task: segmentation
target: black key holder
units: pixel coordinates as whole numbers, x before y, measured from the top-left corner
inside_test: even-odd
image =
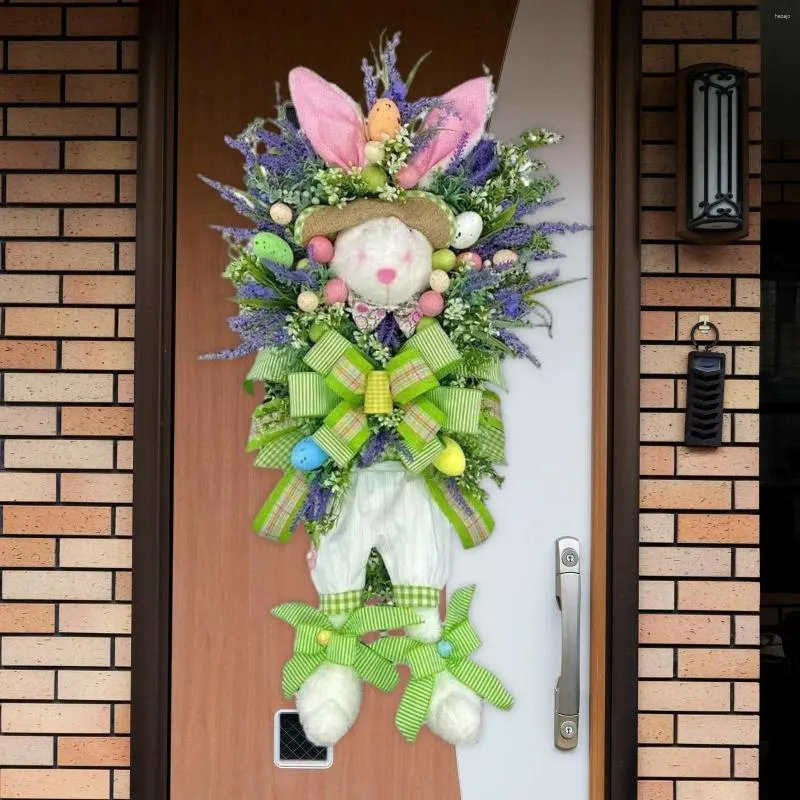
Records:
[[[719,447],[722,443],[724,392],[726,358],[724,353],[713,351],[719,342],[719,329],[704,315],[691,329],[690,337],[695,349],[689,353],[688,362],[687,388],[684,443],[688,446],[697,447]],[[700,338],[710,332],[712,338]]]

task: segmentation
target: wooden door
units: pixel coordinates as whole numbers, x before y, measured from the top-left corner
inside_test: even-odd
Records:
[[[275,81],[285,81],[288,71],[298,63],[317,70],[355,96],[360,93],[359,59],[384,30],[402,30],[406,69],[422,52],[434,51],[414,84],[418,95],[439,93],[479,73],[482,63],[499,76],[516,3],[512,0],[405,0],[392,5],[366,0],[265,2],[261,0],[186,0],[180,4],[178,101],[174,444],[172,794],[174,800],[260,800],[264,798],[314,798],[318,800],[457,800],[460,794],[454,749],[424,731],[415,745],[409,746],[392,727],[396,699],[368,691],[358,724],[336,748],[335,765],[327,771],[278,770],[272,763],[272,714],[287,705],[280,693],[280,668],[293,647],[291,629],[270,617],[270,608],[286,599],[316,600],[305,565],[303,535],[284,547],[263,541],[250,533],[250,520],[275,481],[271,474],[254,468],[243,451],[253,399],[239,389],[247,367],[244,362],[200,362],[197,357],[234,343],[224,321],[234,308],[226,301],[228,286],[219,276],[225,262],[226,248],[210,224],[237,224],[237,219],[197,177],[198,172],[231,184],[240,183],[240,159],[224,145],[223,136],[238,133],[254,116],[271,116]]]

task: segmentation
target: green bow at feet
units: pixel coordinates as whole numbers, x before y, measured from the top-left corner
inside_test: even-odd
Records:
[[[287,698],[295,694],[305,682],[322,664],[327,662],[352,668],[361,678],[383,691],[392,691],[400,679],[396,666],[360,640],[367,633],[397,629],[421,622],[418,615],[411,610],[388,606],[364,606],[353,611],[339,628],[335,627],[328,615],[304,603],[287,602],[272,609],[273,615],[296,628],[294,654],[285,665],[283,671],[282,690]]]
[[[381,656],[394,662],[407,664],[411,670],[410,678],[397,711],[395,721],[400,732],[410,742],[415,740],[428,715],[438,674],[448,672],[461,683],[487,702],[502,710],[510,710],[514,699],[494,675],[468,658],[482,643],[467,617],[475,588],[471,586],[457,590],[450,600],[440,641],[433,643],[425,643],[406,637],[391,636],[377,640],[370,648]]]

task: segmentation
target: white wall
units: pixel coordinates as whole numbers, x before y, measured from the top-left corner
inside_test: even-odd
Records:
[[[504,370],[511,390],[503,401],[509,463],[505,487],[492,493],[490,506],[497,523],[494,537],[480,548],[456,553],[448,590],[475,582],[478,587],[473,604],[473,621],[484,642],[474,659],[497,673],[516,697],[515,707],[507,714],[487,706],[483,740],[475,747],[458,750],[463,800],[528,800],[532,798],[578,800],[588,797],[588,580],[590,517],[591,335],[591,235],[588,231],[557,241],[567,258],[541,263],[542,270],[560,266],[563,277],[588,279],[555,291],[546,300],[556,317],[552,340],[542,329],[526,332],[525,338],[544,364],[540,371],[524,361],[508,362]],[[567,198],[561,204],[541,211],[536,219],[591,222],[593,141],[593,0],[520,0],[503,68],[491,131],[501,139],[514,137],[528,127],[543,126],[563,132],[563,142],[539,152],[562,184],[555,194]],[[554,598],[554,539],[566,535],[578,537],[583,547],[583,686],[580,747],[574,752],[558,752],[553,745],[553,691],[560,664],[560,618]]]

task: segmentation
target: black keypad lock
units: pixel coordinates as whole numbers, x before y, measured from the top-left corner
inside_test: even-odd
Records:
[[[716,447],[722,445],[725,365],[725,354],[706,350],[689,352],[686,409],[685,436],[685,445],[696,447]]]

